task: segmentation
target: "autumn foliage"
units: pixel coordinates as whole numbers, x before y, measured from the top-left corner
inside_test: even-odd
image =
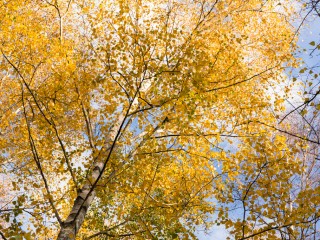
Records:
[[[319,184],[305,175],[311,170],[316,177],[315,162],[309,150],[315,146],[276,129],[280,128],[290,132],[295,126],[284,121],[278,126],[278,119],[285,109],[284,100],[288,91],[273,91],[287,81],[285,69],[298,66],[294,57],[296,34],[289,20],[296,14],[289,1],[235,0],[174,1],[104,0],[69,1],[51,0],[1,1],[0,18],[0,85],[0,174],[10,180],[8,186],[13,197],[8,204],[0,209],[0,222],[7,221],[6,225],[0,226],[0,233],[9,240],[17,236],[27,239],[187,239],[196,239],[196,230],[224,224],[232,239],[307,239],[308,234],[314,233],[319,216]],[[306,185],[306,178],[314,182]]]

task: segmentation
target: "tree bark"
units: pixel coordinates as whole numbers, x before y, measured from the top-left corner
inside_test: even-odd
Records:
[[[78,192],[71,211],[69,215],[66,220],[60,226],[60,231],[57,240],[71,240],[75,239],[77,234],[79,230],[82,225],[89,207],[94,199],[95,195],[95,189],[99,180],[103,173],[109,160],[118,138],[121,132],[123,126],[126,120],[131,109],[135,109],[138,105],[137,95],[142,87],[140,84],[126,112],[122,112],[118,117],[110,131],[106,137],[105,146],[100,151],[94,162],[93,169],[91,173],[88,177],[85,184]],[[144,90],[146,91],[150,86],[149,84]]]
[[[84,220],[89,207],[91,204],[95,196],[95,189],[91,190],[93,185],[88,181],[78,193],[73,205],[72,209],[67,219],[61,224],[61,228],[57,240],[74,240]],[[103,162],[98,162],[95,166],[93,171],[91,175],[91,179],[95,182],[98,178],[103,169]]]
[[[99,155],[95,159],[92,172],[87,178],[86,182],[82,188],[78,192],[71,211],[69,215],[66,220],[62,222],[59,234],[56,240],[71,240],[75,239],[78,232],[80,228],[83,223],[89,207],[94,199],[95,195],[95,190],[97,183],[102,175],[106,165],[107,164],[120,132],[125,119],[126,119],[126,114],[122,113],[118,118],[117,123],[113,127],[109,133],[106,142],[106,147],[104,147],[99,151]]]

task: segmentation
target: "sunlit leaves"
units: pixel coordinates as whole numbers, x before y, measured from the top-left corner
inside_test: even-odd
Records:
[[[280,93],[270,94],[270,87],[284,82],[283,66],[296,64],[292,55],[294,35],[285,15],[293,13],[288,6],[283,14],[274,4],[256,0],[244,1],[76,1],[20,1],[12,0],[0,8],[3,17],[0,38],[2,45],[0,115],[1,148],[6,149],[1,160],[8,173],[14,175],[13,192],[17,194],[10,207],[34,207],[30,213],[17,211],[5,216],[12,225],[4,231],[23,234],[22,223],[28,223],[28,234],[41,237],[56,237],[63,224],[58,222],[68,217],[76,199],[83,198],[84,186],[91,189],[95,196],[85,217],[85,221],[80,229],[79,239],[106,230],[110,236],[119,237],[129,233],[139,239],[152,239],[195,238],[194,232],[199,225],[208,229],[214,222],[225,224],[237,237],[255,230],[253,222],[260,220],[256,212],[270,219],[285,209],[292,186],[291,178],[302,171],[300,159],[292,160],[297,150],[295,145],[288,142],[286,137],[263,125],[275,123],[274,114],[284,110],[284,98]],[[229,218],[229,206],[240,202],[252,210],[243,220]],[[285,220],[279,217],[276,222],[282,224]],[[97,178],[93,173],[98,171],[102,174]],[[275,233],[271,231],[267,236],[274,237]],[[100,161],[103,167],[96,165]]]

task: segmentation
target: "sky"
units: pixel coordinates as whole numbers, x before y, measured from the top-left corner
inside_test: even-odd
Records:
[[[303,26],[301,29],[300,36],[298,42],[299,47],[308,49],[309,50],[313,47],[308,43],[315,40],[320,39],[320,20],[319,19],[313,20],[309,22],[308,22],[307,26]],[[228,234],[227,230],[221,225],[219,226],[215,226],[210,229],[208,234],[205,234],[204,231],[199,230],[197,231],[197,235],[200,240],[224,240],[227,238]],[[310,56],[309,53],[311,51],[305,51],[307,52],[301,55],[301,56],[306,63],[310,66],[317,64],[319,61],[319,56]]]
[[[299,37],[297,42],[299,49],[306,49],[306,51],[302,53],[296,53],[309,67],[317,64],[320,65],[320,61],[319,56],[316,52],[310,57],[310,52],[314,47],[310,45],[310,42],[315,41],[316,45],[320,43],[320,17],[311,17],[311,14],[306,20],[304,25],[301,26],[299,33]],[[230,236],[224,226],[220,225],[221,226],[215,226],[211,228],[207,235],[203,230],[198,230],[197,233],[199,240],[226,240],[227,237]],[[299,91],[296,88],[292,93],[292,99],[301,99],[295,91]],[[292,24],[297,28],[300,24],[302,19],[298,19]],[[320,67],[314,71],[318,73],[320,72]],[[301,12],[301,17],[305,16],[305,12]],[[299,70],[295,71],[299,73]],[[295,74],[291,75],[294,76]]]

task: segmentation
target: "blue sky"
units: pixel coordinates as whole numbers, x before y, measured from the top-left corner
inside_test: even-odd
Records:
[[[307,50],[303,53],[297,55],[309,66],[320,65],[320,59],[319,52],[314,52],[313,56],[310,56],[310,52],[314,47],[310,46],[310,42],[315,41],[316,45],[320,43],[320,17],[311,18],[311,14],[303,26],[300,28],[300,32],[299,36],[298,45],[300,49],[305,49]],[[215,226],[211,228],[208,234],[205,234],[204,231],[199,230],[197,233],[198,238],[201,240],[225,240],[229,235],[225,228],[221,225],[222,226]],[[294,26],[299,26],[301,19],[298,19]],[[320,67],[314,70],[315,74],[320,72]],[[302,18],[306,13],[301,13]],[[295,71],[299,73],[299,70]]]

